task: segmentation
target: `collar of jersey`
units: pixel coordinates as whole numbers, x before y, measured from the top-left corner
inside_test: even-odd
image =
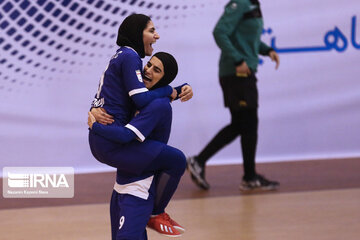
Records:
[[[122,46],[132,50],[137,54],[139,53],[135,52],[137,51],[132,48],[133,47],[126,46]]]

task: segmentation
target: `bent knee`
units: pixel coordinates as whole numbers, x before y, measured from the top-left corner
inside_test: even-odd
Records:
[[[179,172],[182,176],[185,171],[187,165],[186,160],[185,154],[180,150],[179,149],[175,149],[178,150],[175,152],[177,152],[175,160],[176,162],[176,166]]]

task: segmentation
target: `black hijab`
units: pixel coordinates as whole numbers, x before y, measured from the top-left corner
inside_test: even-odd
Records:
[[[143,41],[143,32],[146,27],[148,23],[148,22],[152,20],[147,16],[143,14],[132,14],[125,18],[118,30],[118,34],[116,42],[118,46],[127,46],[131,47],[138,53],[141,58],[145,58],[145,53]]]
[[[155,84],[151,89],[154,89],[168,85],[174,80],[178,72],[178,67],[177,63],[175,59],[171,54],[164,52],[159,52],[155,54],[154,53],[153,57],[155,56],[156,57],[161,61],[164,67],[164,75],[160,80],[160,81]]]

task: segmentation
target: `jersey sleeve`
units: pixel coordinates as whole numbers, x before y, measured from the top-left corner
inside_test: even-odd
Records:
[[[238,50],[234,47],[230,39],[231,34],[233,33],[238,23],[243,16],[245,11],[246,7],[242,1],[231,1],[225,6],[225,10],[223,14],[220,18],[215,27],[213,31],[213,35],[217,44],[221,51],[227,55],[232,57],[235,62],[239,62],[243,60],[244,57],[240,54]]]
[[[137,94],[136,94],[131,97],[136,106],[137,109],[141,109],[147,105],[152,101],[155,99],[160,98],[166,97],[171,95],[172,91],[173,91],[171,86],[168,85],[168,86],[161,87],[154,90],[149,90],[151,91],[144,92]]]
[[[92,131],[101,136],[107,139],[115,142],[122,143],[122,144],[127,143],[136,138],[136,136],[133,131],[129,130],[129,129],[122,126],[108,125],[103,125],[99,123],[95,122],[92,127],[91,131]]]
[[[120,71],[122,74],[123,84],[126,90],[130,97],[136,94],[137,94],[149,91],[148,90],[145,86],[143,82],[142,75],[142,64],[141,60],[137,55],[133,54],[127,54],[126,58],[122,58],[122,62]]]
[[[143,109],[139,111],[139,112],[125,127],[129,129],[135,133],[139,141],[143,142],[161,122],[161,119],[166,115],[171,113],[170,99],[166,98],[160,98],[162,99],[157,99],[153,101],[147,106]]]
[[[181,90],[183,86],[187,85],[191,86],[187,83],[185,83],[181,85],[174,88],[176,90],[177,94],[176,98],[173,100],[177,100],[181,97],[178,96],[181,94]]]
[[[261,41],[260,40],[259,52],[260,54],[265,56],[269,55],[269,52],[273,50],[275,50],[263,42]]]

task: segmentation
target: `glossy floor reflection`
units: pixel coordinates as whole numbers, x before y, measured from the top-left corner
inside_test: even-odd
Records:
[[[352,240],[358,240],[360,235],[360,188],[355,189],[284,193],[219,197],[200,199],[174,200],[167,210],[174,219],[185,226],[187,230],[183,236],[177,239],[196,240],[289,240],[337,240],[341,239]],[[9,240],[61,239],[72,240],[110,239],[110,235],[108,211],[108,204],[90,204],[59,207],[50,207],[0,210],[0,239]],[[155,240],[169,239],[149,230],[149,239]]]

